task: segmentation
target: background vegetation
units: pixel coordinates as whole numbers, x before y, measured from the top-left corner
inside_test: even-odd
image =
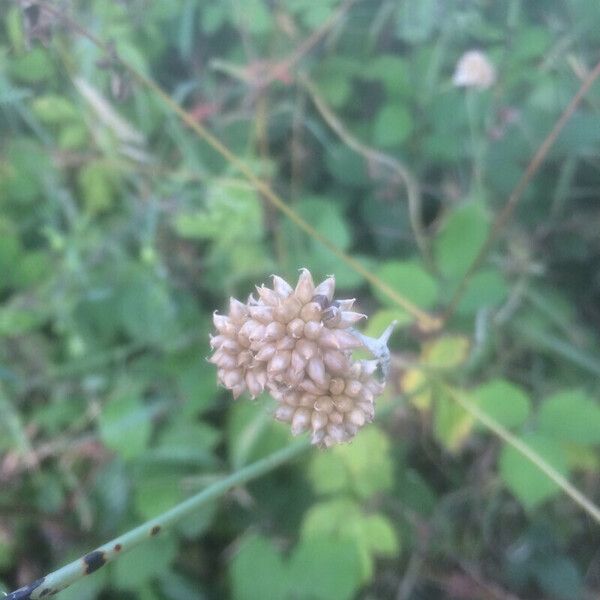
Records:
[[[590,1],[373,0],[343,4],[335,0],[179,0],[67,1],[53,4],[80,25],[40,10],[36,2],[2,0],[0,27],[0,578],[9,592],[171,506],[221,476],[290,443],[287,428],[270,420],[270,399],[234,401],[216,386],[214,369],[206,361],[212,311],[233,295],[243,298],[274,271],[292,280],[303,265],[318,277],[335,272],[342,296],[355,296],[370,318],[365,331],[377,335],[394,317],[402,325],[391,341],[396,364],[381,405],[389,416],[364,430],[351,445],[313,452],[214,503],[166,536],[152,540],[60,595],[61,599],[295,599],[395,598],[586,599],[600,595],[599,526],[531,463],[484,428],[454,401],[464,396],[529,445],[591,498],[600,501],[599,300],[600,85],[591,90],[570,120],[480,268],[475,271],[443,331],[429,335],[387,296],[277,211],[238,171],[200,139],[150,90],[138,84],[84,33],[112,43],[118,54],[152,79],[265,180],[316,230],[422,309],[442,314],[531,157],[600,56],[600,9]],[[498,75],[490,89],[460,89],[451,82],[457,59],[474,47],[486,52]]]

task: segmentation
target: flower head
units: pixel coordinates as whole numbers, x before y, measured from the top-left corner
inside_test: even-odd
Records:
[[[486,89],[492,86],[496,79],[496,71],[486,54],[478,50],[472,50],[464,53],[458,61],[453,77],[453,84],[458,87],[473,87],[481,90]]]
[[[335,280],[331,276],[315,287],[311,273],[303,268],[294,288],[280,277],[274,275],[272,287],[262,286],[256,288],[256,298],[252,294],[245,304],[231,298],[228,316],[215,314],[213,320],[218,333],[210,338],[214,352],[209,361],[217,365],[217,376],[220,383],[232,391],[235,399],[247,390],[253,398],[267,389],[278,403],[274,418],[291,423],[293,435],[311,429],[313,443],[325,447],[351,439],[364,424],[372,420],[374,413],[374,398],[382,392],[384,386],[374,377],[377,361],[353,361],[351,351],[364,345],[352,332],[352,327],[365,316],[352,310],[354,299],[334,300]]]

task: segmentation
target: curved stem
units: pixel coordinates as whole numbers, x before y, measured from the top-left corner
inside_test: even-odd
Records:
[[[363,143],[350,133],[319,93],[316,86],[304,73],[298,78],[305,88],[318,111],[328,125],[345,144],[355,152],[361,155],[368,162],[380,164],[396,174],[405,186],[408,204],[409,217],[416,243],[426,263],[433,268],[433,261],[425,233],[421,215],[422,209],[422,199],[419,184],[408,168],[398,159],[382,152]]]
[[[302,439],[225,477],[155,518],[102,545],[93,551],[36,581],[5,596],[3,600],[35,600],[53,595],[69,586],[78,580],[92,573],[124,553],[150,538],[155,537],[172,527],[178,522],[197,511],[200,507],[221,496],[234,487],[244,484],[263,475],[292,460],[308,450],[311,442],[307,439]]]

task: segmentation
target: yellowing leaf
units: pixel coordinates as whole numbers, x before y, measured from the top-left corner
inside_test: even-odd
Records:
[[[428,367],[439,369],[448,369],[456,367],[465,362],[467,357],[470,344],[469,340],[466,336],[460,335],[445,335],[425,345],[422,354],[422,358]]]
[[[401,377],[401,388],[409,397],[410,402],[417,408],[422,411],[428,410],[431,406],[432,393],[425,372],[419,369],[408,369]]]
[[[472,415],[468,413],[447,394],[440,392],[435,399],[435,407],[433,427],[433,431],[436,438],[445,448],[451,452],[458,452],[472,431],[475,422]],[[456,393],[465,393],[458,390]]]

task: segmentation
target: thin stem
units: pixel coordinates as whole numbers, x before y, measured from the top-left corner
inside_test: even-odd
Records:
[[[311,442],[307,439],[302,439],[268,456],[249,465],[209,486],[200,492],[153,519],[100,546],[95,550],[36,581],[7,595],[3,600],[34,600],[47,597],[59,592],[85,576],[92,573],[149,538],[158,536],[211,501],[221,496],[234,487],[244,484],[263,475],[296,458],[308,450]]]
[[[314,83],[306,75],[302,75],[298,78],[306,90],[318,111],[328,125],[347,146],[365,158],[369,163],[377,163],[384,166],[396,174],[404,184],[406,190],[411,227],[418,247],[425,261],[432,267],[433,263],[425,234],[421,216],[422,208],[422,199],[418,183],[410,171],[402,162],[395,158],[363,143],[359,140],[348,130],[319,93]]]
[[[442,319],[444,323],[453,315],[472,276],[482,263],[491,247],[514,212],[526,188],[545,160],[549,151],[556,141],[560,133],[580,103],[600,74],[600,63],[599,61],[583,82],[575,95],[567,106],[554,126],[540,145],[511,193],[505,206],[497,216],[493,224],[489,235],[481,249],[464,276],[450,301]]]
[[[597,506],[536,452],[474,404],[468,400],[460,393],[448,386],[444,386],[448,394],[464,409],[506,443],[511,446],[532,463],[551,480],[562,489],[565,493],[600,525],[600,508]]]

